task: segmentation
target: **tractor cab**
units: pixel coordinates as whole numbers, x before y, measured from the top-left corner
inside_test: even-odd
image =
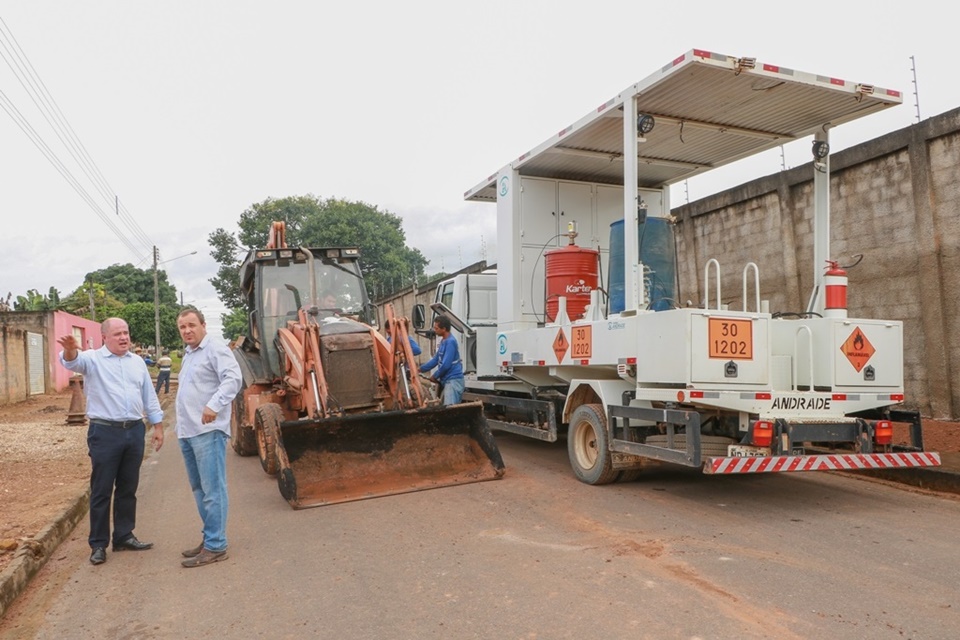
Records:
[[[359,264],[359,250],[355,248],[294,248],[260,249],[252,251],[241,266],[241,286],[249,313],[249,337],[255,343],[246,347],[264,352],[263,362],[269,371],[263,373],[277,377],[282,375],[280,354],[274,338],[280,328],[286,327],[288,322],[297,320],[299,310],[304,309],[309,317],[321,323],[325,318],[340,317],[352,319],[372,326],[376,326],[376,313],[368,298]]]

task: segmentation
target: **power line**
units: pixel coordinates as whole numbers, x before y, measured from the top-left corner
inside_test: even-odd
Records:
[[[106,203],[113,204],[116,200],[115,196],[111,197],[114,192],[78,137],[57,103],[36,71],[5,22],[0,17],[0,23],[6,29],[6,33],[0,28],[0,35],[10,43],[13,51],[0,40],[0,44],[16,62],[17,70],[6,56],[3,56],[8,65],[61,142],[100,193]],[[130,216],[128,220],[122,220],[130,231],[145,245],[152,246],[152,242]],[[39,103],[34,95],[40,98]],[[51,122],[51,117],[57,123]]]
[[[131,251],[134,255],[143,260],[143,255],[103,212],[98,205],[63,164],[53,151],[51,150],[4,93],[0,90],[0,105],[10,116],[18,126],[76,192]]]
[[[147,247],[155,245],[124,206],[122,215],[119,201],[111,187],[77,135],[6,24],[0,17],[0,44],[7,53],[0,54],[51,128],[105,202],[115,207],[117,217],[139,243]],[[105,219],[102,209],[92,203],[88,193],[84,198],[92,207],[96,206],[97,213],[129,248],[129,241],[124,238],[117,227]],[[27,123],[37,139],[42,140],[33,128]],[[79,187],[86,195],[86,190],[76,182],[75,190]],[[143,260],[142,251],[132,250]],[[52,155],[57,156],[48,146],[43,144]],[[21,119],[26,123],[26,118],[17,110]],[[57,159],[58,163],[66,169],[62,162]],[[13,102],[6,98],[12,107]]]

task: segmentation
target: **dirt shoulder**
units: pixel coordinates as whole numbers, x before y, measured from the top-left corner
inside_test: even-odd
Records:
[[[0,572],[8,566],[17,547],[34,536],[58,514],[73,503],[89,484],[90,466],[86,443],[87,424],[73,425],[65,423],[72,396],[69,392],[34,396],[23,402],[0,407]]]

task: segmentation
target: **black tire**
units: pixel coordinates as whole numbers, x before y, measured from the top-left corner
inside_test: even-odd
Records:
[[[276,442],[282,416],[282,411],[278,405],[271,403],[256,408],[254,430],[256,435],[257,449],[262,468],[269,475],[276,475],[279,469],[279,463],[276,451]]]
[[[727,457],[728,445],[737,443],[736,439],[718,436],[708,436],[702,435],[700,439],[701,441],[701,457]],[[653,435],[646,438],[646,444],[663,447],[667,446],[667,435]],[[674,436],[674,450],[686,450],[686,435],[681,434]]]
[[[244,425],[243,423],[246,418],[245,409],[242,393],[234,400],[232,409],[231,422],[231,443],[235,453],[241,456],[251,456],[257,454],[258,450],[253,425]]]
[[[616,482],[623,483],[633,482],[637,480],[641,477],[643,469],[626,469],[620,471]]]
[[[607,421],[601,404],[585,404],[577,408],[571,416],[567,438],[568,456],[575,475],[582,482],[593,485],[607,484],[615,481],[621,472],[612,468],[606,428]]]

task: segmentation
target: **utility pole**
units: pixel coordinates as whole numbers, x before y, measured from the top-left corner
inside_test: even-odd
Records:
[[[159,357],[161,353],[160,338],[159,303],[158,272],[158,250],[155,245],[153,248],[153,270],[154,292],[155,322],[155,349],[156,347],[155,357]]]
[[[94,292],[94,284],[92,274],[91,276],[89,286],[89,296],[90,314],[91,320],[96,321],[95,301]]]

